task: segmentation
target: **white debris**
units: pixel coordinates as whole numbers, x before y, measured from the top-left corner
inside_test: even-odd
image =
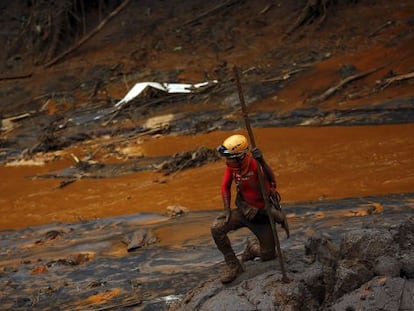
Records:
[[[134,87],[119,101],[115,105],[116,109],[117,108],[126,103],[132,100],[142,93],[148,87],[160,90],[169,93],[192,93],[202,88],[218,82],[217,80],[212,80],[214,81],[209,81],[196,84],[169,83],[147,82],[140,82],[134,85]]]

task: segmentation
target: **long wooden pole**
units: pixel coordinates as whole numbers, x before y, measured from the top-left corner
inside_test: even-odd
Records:
[[[260,163],[258,163],[258,176],[262,195],[265,203],[265,207],[273,233],[274,238],[278,255],[280,265],[282,273],[282,280],[285,284],[289,282],[289,278],[287,277],[285,268],[279,240],[276,227],[273,218],[271,214],[271,209],[272,207],[270,203],[269,197],[266,192],[264,176],[261,167]],[[250,122],[248,116],[247,108],[245,103],[237,66],[234,66],[233,70],[237,85],[242,111],[243,116],[246,128],[248,132],[251,147],[256,149],[256,144]]]

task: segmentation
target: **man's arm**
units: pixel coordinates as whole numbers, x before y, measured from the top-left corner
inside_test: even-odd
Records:
[[[261,166],[263,171],[266,178],[269,182],[271,184],[271,188],[275,190],[276,190],[277,185],[276,181],[275,176],[272,169],[270,167],[266,162],[263,157],[261,150],[257,148],[253,148],[251,152],[252,152],[252,156],[259,162]]]
[[[226,221],[227,223],[229,219],[231,214],[231,186],[232,184],[233,176],[230,170],[226,168],[223,179],[221,187],[221,192],[222,196],[223,206],[226,216]]]

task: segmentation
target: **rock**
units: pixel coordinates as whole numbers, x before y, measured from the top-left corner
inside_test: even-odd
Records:
[[[184,299],[182,304],[173,310],[225,310],[229,311],[244,310],[381,310],[409,310],[414,304],[414,283],[411,279],[414,274],[414,253],[406,250],[413,236],[412,222],[408,221],[399,226],[355,230],[344,233],[339,247],[328,237],[316,233],[304,243],[305,255],[290,249],[288,264],[302,263],[303,268],[290,271],[288,284],[283,283],[280,271],[274,269],[272,263],[256,261],[246,262],[247,269],[237,280],[226,286],[221,286],[218,280],[207,282],[199,287]],[[306,256],[313,258],[310,263],[303,260]],[[400,275],[409,278],[404,280]]]
[[[188,209],[182,206],[178,205],[172,205],[167,207],[167,213],[169,217],[174,217],[178,216],[183,215],[183,214],[188,212]]]
[[[145,230],[138,230],[125,237],[123,241],[127,246],[127,251],[129,252],[134,250],[138,248],[140,248],[156,243],[158,240],[156,236],[151,232],[153,231]]]
[[[335,279],[335,284],[333,290],[333,299],[337,299],[345,294],[354,290],[358,288],[373,277],[374,273],[371,271],[363,264],[357,259],[353,259],[351,260],[344,260],[340,261],[336,270]]]
[[[406,310],[412,310],[412,306],[414,306],[414,282],[409,281],[399,278],[375,277],[358,289],[346,295],[333,304],[329,309],[333,311],[354,310],[385,310],[389,311]]]
[[[414,279],[414,251],[412,251],[404,254],[400,257],[401,271],[401,275],[406,277],[410,279]]]
[[[327,290],[327,285],[325,280],[326,278],[326,271],[324,271],[324,266],[320,263],[315,263],[303,273],[303,281],[305,286],[314,300],[317,302],[318,307],[325,299],[326,294]]]
[[[63,237],[65,233],[64,230],[60,229],[56,229],[58,230],[50,230],[45,233],[42,238],[36,241],[35,240],[35,244],[41,244],[45,243],[62,238]]]
[[[358,229],[360,230],[355,230],[345,233],[340,246],[340,251],[342,258],[353,259],[357,258],[362,262],[366,262],[368,265],[373,266],[377,258],[384,255],[393,256],[398,253],[398,245],[394,241],[393,237],[389,231],[384,229]]]
[[[228,295],[227,290],[223,290],[216,295],[214,299],[209,300],[198,310],[203,311],[213,310],[217,311],[238,310],[246,310],[246,311],[250,310],[252,311],[257,310],[256,306],[250,302],[245,296],[244,298],[243,292],[240,292],[235,295]]]
[[[412,217],[403,222],[399,227],[397,238],[398,243],[400,248],[400,250],[404,251],[407,250],[413,250],[414,248],[414,217]]]
[[[276,260],[262,262],[250,262],[246,263],[246,271],[239,276],[236,280],[227,285],[222,285],[218,275],[189,292],[183,300],[182,304],[178,306],[176,310],[224,310],[228,311],[233,310],[269,310],[273,309],[275,296],[281,296],[275,292],[276,287],[282,285],[288,287],[292,286],[297,283],[293,281],[292,284],[285,284],[281,282],[281,274],[274,268],[278,265]],[[285,297],[285,292],[282,296]]]
[[[305,244],[305,254],[309,256],[314,256],[314,260],[321,262],[323,264],[331,267],[335,265],[339,257],[339,251],[337,246],[329,239],[318,234],[314,234]]]
[[[394,257],[388,256],[379,256],[375,262],[374,269],[374,273],[379,276],[398,277],[400,276],[401,267],[401,263]]]
[[[43,265],[39,265],[32,269],[31,274],[33,275],[37,275],[47,273],[49,271],[47,267],[48,266]]]
[[[73,255],[72,261],[73,261],[75,265],[80,265],[85,263],[89,261],[94,258],[93,254],[85,253],[78,253],[80,254]]]

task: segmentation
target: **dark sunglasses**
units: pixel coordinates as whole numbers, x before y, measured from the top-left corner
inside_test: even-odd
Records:
[[[233,160],[241,161],[245,158],[246,154],[247,153],[235,153],[237,154],[232,153],[225,147],[221,145],[222,146],[218,146],[216,149],[222,156],[228,159],[235,159]]]

